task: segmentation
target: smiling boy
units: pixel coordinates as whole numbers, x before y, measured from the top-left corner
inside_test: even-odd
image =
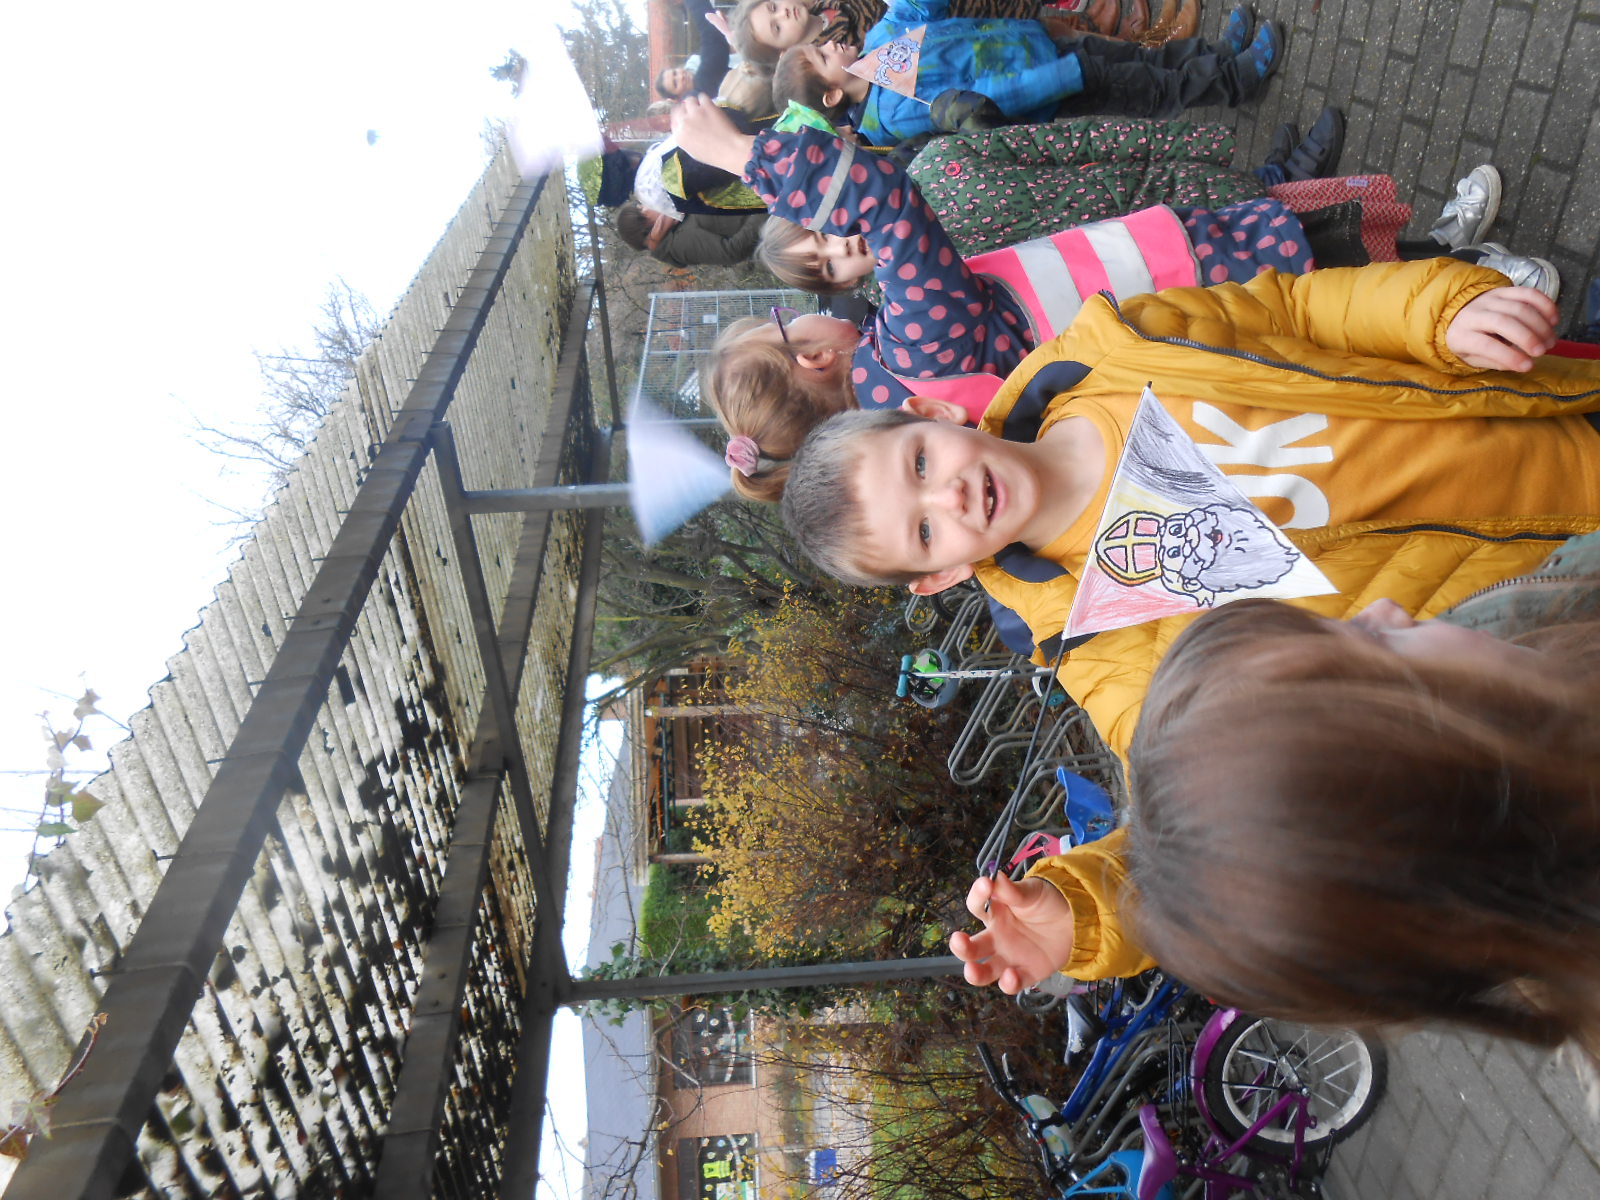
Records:
[[[1199,446],[1324,571],[1339,593],[1294,602],[1339,619],[1379,596],[1390,596],[1411,614],[1432,616],[1488,584],[1526,572],[1565,537],[1600,528],[1600,436],[1582,414],[1600,409],[1600,368],[1580,360],[1534,358],[1552,346],[1556,308],[1537,291],[1507,287],[1499,274],[1448,259],[1290,276],[1264,275],[1249,284],[1169,291],[1116,305],[1096,296],[1064,334],[1033,352],[1002,388],[977,431],[951,425],[937,402],[913,400],[911,413],[846,413],[819,427],[796,457],[784,495],[785,522],[818,565],[857,584],[904,584],[925,595],[976,575],[988,593],[1028,622],[1040,652],[1113,749],[1125,754],[1151,673],[1189,617],[1174,617],[1097,635],[1062,656],[1060,636],[1139,394],[1146,381]],[[1121,865],[1115,836],[1051,861],[1040,871],[1069,899],[1078,931],[1067,973],[1084,978],[1137,971],[1149,961],[1123,937],[1114,912]]]

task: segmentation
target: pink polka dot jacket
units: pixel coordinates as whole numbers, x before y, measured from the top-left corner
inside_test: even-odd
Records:
[[[915,393],[914,381],[952,374],[982,373],[1002,377],[1019,365],[1033,345],[1024,315],[1010,298],[969,271],[916,186],[895,163],[864,150],[856,152],[848,177],[826,222],[826,231],[843,236],[862,234],[878,257],[877,273],[887,300],[865,332],[854,356],[853,379],[860,404],[866,408],[893,407]],[[758,132],[744,176],[774,214],[800,224],[817,213],[830,186],[845,143],[816,129],[792,133]]]
[[[1027,316],[1008,293],[968,269],[916,186],[895,163],[859,150],[825,223],[826,231],[843,237],[861,233],[878,256],[877,277],[886,299],[853,356],[853,382],[863,408],[893,407],[917,392],[917,381],[959,375],[1007,376],[1033,347]],[[1270,267],[1289,274],[1310,271],[1313,258],[1298,218],[1280,202],[1263,197],[1218,209],[1174,208],[1190,238],[1202,282],[1246,281]],[[820,131],[809,129],[794,133],[758,133],[745,177],[775,215],[801,224],[818,213],[831,186],[845,143]]]

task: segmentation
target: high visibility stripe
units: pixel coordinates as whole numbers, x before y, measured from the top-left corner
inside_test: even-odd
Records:
[[[1143,258],[1152,280],[1152,290],[1197,285],[1201,280],[1198,262],[1195,257],[1193,244],[1180,219],[1170,208],[1156,206],[1131,213],[1117,220],[1143,249]],[[1118,290],[1119,299],[1124,294]]]
[[[1066,269],[1061,248],[1062,234],[1049,239],[1040,239],[1011,247],[1017,272],[1034,293],[1038,303],[1030,309],[1041,327],[1037,332],[1046,339],[1066,328],[1080,311],[1084,298],[1097,290],[1081,291],[1083,281],[1074,279],[1074,271]],[[1018,285],[1018,277],[1008,274],[1004,276],[1014,287]]]

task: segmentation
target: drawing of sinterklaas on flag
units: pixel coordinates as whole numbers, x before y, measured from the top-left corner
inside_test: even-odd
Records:
[[[1130,626],[1174,614],[1187,613],[1249,597],[1288,598],[1327,594],[1337,591],[1319,569],[1246,499],[1193,442],[1146,387],[1114,477],[1065,632],[1070,637]]]
[[[923,25],[902,34],[863,56],[845,68],[848,72],[868,80],[878,86],[888,88],[904,96],[915,98],[918,63],[927,26]]]

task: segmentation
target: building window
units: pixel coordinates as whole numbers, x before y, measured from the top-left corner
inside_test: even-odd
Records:
[[[756,1134],[750,1133],[701,1138],[679,1139],[677,1153],[680,1200],[757,1200]]]
[[[699,1008],[688,1011],[674,1029],[672,1042],[674,1064],[681,1076],[699,1086],[734,1084],[751,1085],[753,1076],[749,1045],[751,1029],[748,1015],[740,1022],[729,1007],[708,1008]]]

